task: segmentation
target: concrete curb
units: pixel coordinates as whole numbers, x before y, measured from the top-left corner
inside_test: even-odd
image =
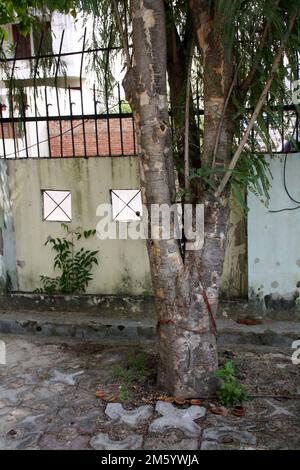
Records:
[[[147,340],[154,341],[156,337],[156,321],[153,315],[147,318],[133,318],[121,316],[108,317],[104,315],[96,315],[65,312],[39,312],[17,311],[13,312],[3,311],[0,314],[0,334],[33,335],[47,337],[66,337],[84,339],[93,341],[140,342]],[[295,322],[287,321],[266,320],[263,324],[251,326],[237,324],[232,320],[217,320],[218,328],[218,341],[220,345],[229,344],[250,344],[263,346],[286,347],[290,348],[293,341],[300,339],[300,324]]]

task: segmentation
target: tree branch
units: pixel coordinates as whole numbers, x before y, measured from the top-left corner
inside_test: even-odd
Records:
[[[223,109],[222,114],[219,125],[214,149],[212,165],[212,169],[214,169],[216,161],[217,153],[219,147],[219,143],[221,134],[222,127],[226,111],[233,91],[235,83],[236,83],[239,66],[237,66],[235,72],[234,77],[227,96]]]
[[[250,121],[242,139],[230,163],[229,167],[222,180],[216,192],[216,197],[219,197],[223,191],[237,163],[246,144],[250,134],[259,115],[264,104],[273,81],[274,76],[277,71],[285,49],[286,43],[290,35],[295,23],[298,13],[296,9],[292,16],[288,30],[286,35],[278,51],[276,56],[271,70],[269,79],[268,80],[260,97]]]

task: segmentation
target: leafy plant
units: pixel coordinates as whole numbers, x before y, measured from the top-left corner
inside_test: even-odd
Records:
[[[241,403],[248,398],[247,392],[243,386],[239,384],[235,375],[235,369],[233,363],[229,361],[225,363],[223,368],[216,372],[217,377],[221,378],[221,383],[220,387],[217,392],[218,399],[221,405],[228,407],[234,406]]]
[[[61,274],[53,278],[45,275],[40,276],[44,288],[36,290],[39,292],[71,294],[77,292],[85,292],[88,284],[93,278],[91,272],[94,265],[98,265],[97,255],[99,251],[93,251],[82,248],[76,249],[75,242],[80,240],[81,238],[88,239],[95,235],[96,230],[82,230],[80,227],[75,230],[71,230],[68,225],[62,223],[62,227],[66,232],[66,236],[62,238],[50,238],[46,241],[45,246],[49,244],[56,254],[54,261],[54,269],[60,270]]]

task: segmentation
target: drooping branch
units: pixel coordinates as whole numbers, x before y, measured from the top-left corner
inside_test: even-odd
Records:
[[[243,82],[240,87],[240,91],[242,95],[246,94],[251,86],[255,77],[262,58],[263,57],[264,49],[266,45],[271,22],[269,17],[265,22],[262,34],[257,51],[256,55],[254,59],[253,65],[248,75]],[[274,4],[274,8],[277,8],[281,0],[276,0]]]
[[[127,69],[128,71],[131,65],[131,59],[129,49],[129,47],[124,31],[120,15],[117,2],[116,0],[112,0],[113,7],[115,14],[117,24],[122,43],[126,57],[127,63]]]
[[[273,81],[275,75],[279,67],[283,55],[285,50],[286,44],[294,26],[298,13],[298,11],[294,11],[289,26],[287,33],[278,51],[273,64],[270,74],[269,78],[262,92],[252,116],[242,139],[231,161],[227,171],[224,176],[216,192],[216,197],[219,197],[222,193],[228,182],[232,173],[235,168],[245,146],[248,140],[250,134],[266,100],[269,91]]]

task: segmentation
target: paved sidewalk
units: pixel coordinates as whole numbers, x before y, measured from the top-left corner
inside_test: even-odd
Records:
[[[150,380],[138,385],[137,394],[132,400],[122,403],[122,407],[116,403],[108,404],[95,396],[96,390],[104,390],[108,396],[119,394],[119,384],[114,375],[115,366],[123,363],[124,359],[133,346],[103,345],[75,340],[42,338],[1,334],[0,339],[6,342],[7,365],[0,365],[0,449],[128,449],[133,448],[162,449],[300,449],[300,366],[291,365],[291,350],[252,346],[228,346],[220,350],[220,363],[230,358],[234,361],[239,379],[256,398],[246,403],[246,415],[242,418],[234,417],[230,410],[222,417],[209,412],[209,403],[204,403],[199,407],[167,407],[158,400],[159,393]],[[153,355],[151,343],[146,351]],[[183,428],[178,425],[180,420],[186,424]]]

